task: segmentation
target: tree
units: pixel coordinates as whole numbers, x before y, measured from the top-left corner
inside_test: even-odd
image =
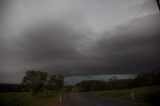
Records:
[[[58,93],[63,87],[64,83],[64,76],[62,74],[58,74],[57,77],[57,89]]]
[[[46,72],[44,72],[31,70],[29,71],[27,71],[25,77],[24,75],[23,82],[22,83],[28,86],[29,86],[29,87],[31,91],[33,96],[35,95],[43,89],[45,84],[46,84],[47,79],[48,75],[48,73]]]
[[[97,80],[84,80],[86,81],[82,81],[76,85],[79,89],[80,92],[82,92],[95,91],[104,90],[106,85],[106,82],[105,81]]]
[[[56,91],[58,93],[63,87],[64,82],[64,78],[63,75],[59,74],[58,75],[54,75],[50,76],[49,80],[48,81],[48,86],[49,90]]]
[[[65,87],[64,85],[64,90],[67,92],[71,92],[73,88],[73,86],[71,85],[66,85]]]
[[[56,82],[56,75],[52,75],[52,77],[51,75],[48,81],[48,90],[54,91],[55,90]]]

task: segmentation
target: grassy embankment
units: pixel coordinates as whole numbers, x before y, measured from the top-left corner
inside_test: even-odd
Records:
[[[129,89],[115,90],[102,91],[90,92],[92,94],[105,97],[110,97],[124,100],[136,102],[145,103],[154,103],[159,102],[160,92],[160,86],[153,86],[149,87],[142,87]],[[132,93],[133,91],[133,95]]]
[[[37,95],[38,96],[32,97],[31,93],[27,92],[9,92],[5,93],[0,93],[0,106],[42,106],[50,102],[59,96],[52,94],[46,95],[46,93],[42,93]]]

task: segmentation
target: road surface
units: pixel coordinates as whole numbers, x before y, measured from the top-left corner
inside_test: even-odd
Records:
[[[70,95],[63,97],[61,103],[60,102],[61,106],[140,106],[138,105],[137,104],[128,102],[122,101],[106,98],[96,96],[80,93],[71,93]]]

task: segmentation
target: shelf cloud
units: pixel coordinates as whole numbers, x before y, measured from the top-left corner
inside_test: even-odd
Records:
[[[21,79],[26,71],[32,69],[46,71],[52,74],[57,73],[62,73],[65,77],[74,76],[92,75],[119,74],[136,74],[142,72],[151,71],[159,67],[160,61],[160,30],[159,32],[160,23],[159,19],[160,15],[155,8],[155,4],[147,1],[141,0],[130,1],[126,0],[121,0],[123,3],[118,4],[119,1],[114,0],[111,2],[107,0],[98,1],[94,0],[80,1],[81,0],[74,1],[70,0],[62,1],[61,2],[56,0],[52,3],[48,0],[44,4],[35,0],[34,2],[28,1],[29,2],[11,2],[0,11],[4,15],[0,19],[2,23],[0,27],[0,59],[0,82],[16,82]],[[137,11],[137,7],[141,7],[144,3],[149,5],[149,10],[146,10],[136,17],[132,17]],[[118,7],[114,8],[108,5],[108,3],[118,5]],[[125,17],[115,17],[119,14],[124,12]],[[54,9],[49,3],[55,5]],[[38,6],[33,5],[38,2]],[[125,3],[127,6],[122,8]],[[85,8],[81,8],[83,4]],[[20,7],[23,11],[19,11]],[[33,8],[33,11],[28,10]],[[111,12],[115,11],[115,13]]]

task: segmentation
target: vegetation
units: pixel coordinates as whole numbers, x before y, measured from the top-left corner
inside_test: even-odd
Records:
[[[46,72],[30,70],[26,72],[26,73],[21,84],[0,84],[0,106],[39,106],[43,105],[48,102],[52,100],[53,100],[54,97],[58,96],[59,92],[60,94],[63,88],[63,84],[64,80],[63,75],[60,74],[54,75],[49,76],[47,72]]]
[[[112,90],[127,89],[131,88],[140,87],[147,86],[160,85],[160,72],[158,71],[152,71],[154,72],[145,73],[141,73],[137,75],[138,76],[133,79],[123,79],[119,80],[115,77],[107,82],[106,81],[102,81],[92,80],[83,81],[77,84],[76,87],[78,87],[80,92],[96,91],[107,90]]]
[[[79,91],[82,92],[95,91],[100,90],[104,90],[105,88],[106,82],[104,81],[94,80],[91,80],[87,81],[81,81],[83,82],[76,84],[78,85],[75,85],[79,87]]]
[[[34,71],[30,70],[32,71],[27,71],[25,76],[24,76],[22,84],[28,87],[32,93],[33,96],[40,92],[47,91],[45,90],[52,91],[56,91],[57,93],[60,92],[63,87],[63,84],[64,80],[63,75],[60,74],[56,75],[51,75],[49,78],[48,77],[48,73],[47,72],[35,71]],[[49,79],[48,81],[47,78]]]
[[[28,87],[22,84],[12,84],[4,83],[0,83],[0,92],[25,92],[30,90],[27,88]]]
[[[90,94],[92,94],[105,97],[111,97],[127,100],[132,101],[145,103],[149,103],[153,105],[160,105],[159,101],[160,99],[160,86],[152,86],[148,87],[142,87],[129,89],[113,90],[98,91],[94,92],[90,92]]]
[[[53,100],[53,98],[57,97],[56,96],[55,94],[46,95],[46,93],[40,93],[37,95],[33,97],[31,93],[32,92],[8,92],[6,93],[0,93],[0,106],[42,106],[47,103]]]
[[[74,87],[75,86],[70,85],[66,85],[65,87],[64,85],[64,91],[67,92],[72,92]]]
[[[53,91],[60,92],[62,90],[64,83],[64,77],[60,74],[56,75],[58,76],[54,75],[53,75],[49,78],[48,83],[47,89]]]
[[[32,95],[36,95],[37,93],[42,91],[45,86],[45,82],[47,81],[48,73],[39,71],[27,71],[25,77],[24,75],[23,82],[22,83],[30,88],[30,89],[32,93]]]
[[[160,105],[159,100],[160,102],[160,72],[158,71],[152,71],[154,72],[145,73],[141,73],[137,75],[138,76],[133,79],[126,79],[120,80],[115,77],[110,80],[107,82],[103,81],[91,80],[87,81],[83,81],[77,84],[76,86],[80,92],[91,92],[91,94],[100,95],[98,96],[113,97],[127,100],[131,100],[137,102],[142,102],[149,103],[153,105]]]
[[[48,73],[40,71],[36,71],[30,70],[31,71],[27,71],[25,75],[21,84],[0,84],[0,106],[30,106],[39,106],[52,99],[57,96],[60,92],[69,92],[74,91],[87,92],[91,92],[91,94],[93,94],[101,96],[114,97],[122,99],[130,100],[138,102],[145,102],[154,104],[158,104],[158,103],[160,96],[160,73],[159,71],[155,71],[147,73],[141,73],[137,75],[138,76],[133,79],[127,79],[119,80],[115,75],[113,78],[106,82],[106,81],[95,80],[83,81],[79,83],[74,87],[75,86],[63,86],[64,84],[64,79],[63,75],[59,74],[55,75],[50,75],[49,77]]]

